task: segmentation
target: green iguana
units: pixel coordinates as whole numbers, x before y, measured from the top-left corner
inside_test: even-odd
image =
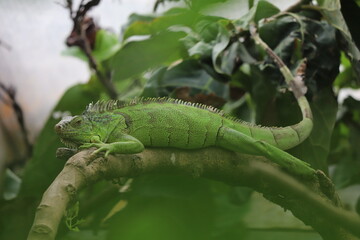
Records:
[[[55,129],[64,144],[70,147],[83,148],[98,147],[94,154],[104,151],[106,157],[112,153],[132,154],[142,152],[145,147],[171,147],[183,149],[197,149],[215,146],[241,153],[264,156],[290,171],[297,174],[306,175],[314,174],[314,170],[306,163],[283,151],[299,144],[309,136],[313,126],[311,110],[307,100],[302,92],[298,83],[294,81],[290,72],[284,64],[280,68],[287,82],[291,87],[301,109],[303,118],[299,123],[285,127],[263,127],[245,122],[226,115],[221,111],[212,107],[196,103],[185,102],[181,100],[168,98],[160,98],[138,99],[122,105],[117,100],[102,101],[89,105],[81,116],[67,117],[56,124]],[[278,65],[282,64],[282,61],[275,58]]]

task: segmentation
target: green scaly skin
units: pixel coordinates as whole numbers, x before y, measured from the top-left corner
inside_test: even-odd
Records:
[[[77,148],[83,148],[98,147],[94,154],[104,151],[106,158],[109,154],[116,153],[130,154],[142,152],[145,147],[171,147],[183,149],[198,149],[212,146],[216,146],[233,151],[256,155],[262,155],[291,171],[301,171],[306,168],[306,174],[313,171],[304,162],[281,150],[290,148],[299,144],[310,134],[312,123],[311,118],[305,118],[299,123],[291,126],[280,128],[261,127],[225,116],[221,111],[204,105],[185,102],[179,100],[166,98],[156,99],[137,100],[122,106],[116,101],[99,102],[94,105],[90,104],[82,116],[66,117],[55,126],[56,131],[65,145]]]
[[[205,105],[186,102],[177,99],[163,98],[138,99],[123,105],[114,100],[99,102],[95,104],[90,104],[82,115],[64,118],[54,127],[65,145],[76,148],[86,148],[95,147],[99,148],[93,153],[105,152],[105,158],[110,154],[135,154],[143,151],[145,147],[172,147],[182,149],[199,149],[214,146],[241,153],[264,156],[293,173],[303,175],[314,175],[314,170],[308,164],[283,151],[299,144],[307,138],[311,132],[313,124],[311,111],[308,102],[301,92],[300,88],[295,81],[285,65],[281,65],[277,62],[287,82],[291,86],[302,112],[303,118],[298,124],[277,128],[253,125],[225,115],[219,110]]]

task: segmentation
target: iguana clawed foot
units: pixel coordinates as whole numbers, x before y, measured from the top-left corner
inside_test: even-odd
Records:
[[[105,157],[107,158],[109,154],[114,153],[115,153],[115,149],[113,145],[114,144],[100,143],[85,143],[78,148],[81,149],[85,149],[93,147],[99,148],[90,155],[94,156],[98,155],[101,152],[105,152]]]

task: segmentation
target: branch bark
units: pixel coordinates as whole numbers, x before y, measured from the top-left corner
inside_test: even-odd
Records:
[[[34,222],[28,237],[29,240],[40,239],[55,239],[58,226],[67,207],[71,201],[82,188],[102,179],[112,179],[122,177],[135,177],[143,174],[157,172],[178,172],[192,175],[196,177],[205,177],[225,182],[234,185],[248,186],[264,194],[264,197],[289,210],[306,224],[311,226],[322,235],[323,239],[349,240],[359,239],[360,233],[360,218],[356,215],[340,208],[340,202],[329,179],[321,172],[317,172],[312,179],[296,179],[279,170],[276,166],[262,158],[235,153],[215,148],[209,148],[193,151],[187,151],[175,149],[147,149],[140,154],[111,156],[107,159],[100,157],[90,162],[89,155],[94,149],[82,151],[70,158],[61,172],[44,194],[41,202],[37,210]]]

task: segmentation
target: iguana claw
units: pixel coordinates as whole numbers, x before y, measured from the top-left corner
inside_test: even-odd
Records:
[[[93,147],[98,147],[98,144],[96,143],[84,143],[83,145],[79,146],[79,149],[85,149]]]
[[[98,149],[94,151],[91,155],[93,156],[99,154],[101,152],[105,151],[105,157],[108,157],[109,154],[113,152],[113,148],[112,148],[111,144],[101,143],[85,143],[78,148],[81,149],[85,149],[93,147],[99,148]]]

